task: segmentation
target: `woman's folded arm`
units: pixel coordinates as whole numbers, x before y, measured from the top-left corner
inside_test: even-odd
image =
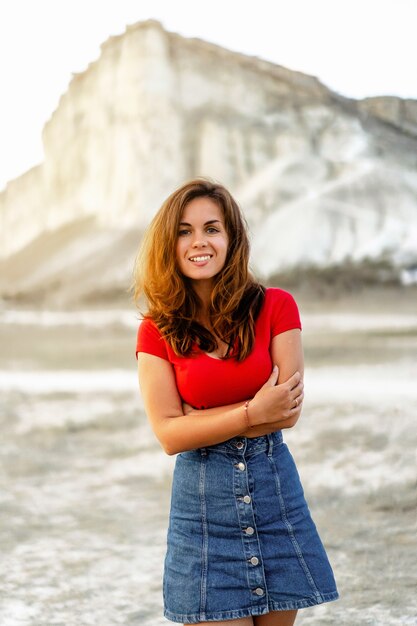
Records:
[[[275,368],[266,382],[250,401],[248,410],[244,409],[244,402],[200,411],[196,410],[184,414],[183,405],[176,386],[174,370],[169,361],[151,354],[138,352],[138,376],[146,413],[156,436],[167,453],[171,455],[183,451],[216,444],[238,435],[255,436],[266,434],[278,429],[291,427],[298,418],[300,407],[295,408],[295,398],[302,400],[302,385],[300,372],[296,372],[285,382],[277,385],[279,370]],[[251,427],[248,426],[248,416]]]

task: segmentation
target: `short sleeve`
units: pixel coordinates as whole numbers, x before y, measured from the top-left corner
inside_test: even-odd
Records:
[[[270,315],[271,325],[271,337],[272,337],[288,330],[297,328],[302,329],[301,321],[298,306],[293,296],[287,291],[280,289],[270,289],[270,294],[269,294],[271,301]]]
[[[157,327],[151,319],[146,318],[140,323],[137,334],[136,355],[136,360],[138,352],[145,352],[162,358],[169,361],[166,344]]]

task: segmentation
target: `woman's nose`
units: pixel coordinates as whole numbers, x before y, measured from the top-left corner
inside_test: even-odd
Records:
[[[195,247],[203,247],[207,246],[207,243],[204,237],[200,234],[196,234],[193,239],[192,246]]]

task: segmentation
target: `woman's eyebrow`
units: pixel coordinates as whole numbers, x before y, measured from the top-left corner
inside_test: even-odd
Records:
[[[206,225],[218,222],[219,224],[220,222],[220,220],[216,219],[212,219],[214,220],[210,220],[204,223],[204,225]],[[185,222],[180,222],[180,225],[189,226],[193,226],[189,223]]]

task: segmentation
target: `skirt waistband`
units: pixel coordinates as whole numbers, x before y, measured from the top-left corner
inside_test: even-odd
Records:
[[[211,452],[219,452],[229,454],[247,456],[263,451],[267,451],[268,455],[272,455],[273,447],[282,443],[283,441],[282,431],[279,430],[267,435],[251,438],[241,436],[237,436],[220,443],[209,446],[203,447],[197,449],[203,457]]]

